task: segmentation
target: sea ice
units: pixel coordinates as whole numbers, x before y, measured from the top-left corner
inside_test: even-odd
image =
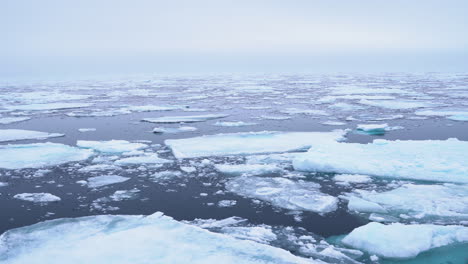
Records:
[[[115,164],[120,165],[125,165],[144,164],[155,164],[170,163],[174,161],[160,158],[155,154],[148,154],[148,155],[123,158],[115,161]]]
[[[255,154],[277,152],[282,152],[302,150],[309,148],[317,143],[330,142],[334,142],[338,140],[344,140],[345,130],[337,130],[332,132],[273,132],[269,131],[225,134],[210,135],[192,138],[165,140],[165,144],[171,148],[177,159],[222,155],[234,155]]]
[[[81,132],[91,132],[96,131],[96,128],[79,128],[78,131]]]
[[[93,151],[73,147],[66,145],[48,142],[48,143],[23,144],[19,145],[4,145],[0,146],[0,168],[11,169],[34,168],[57,165],[74,161],[79,161],[87,159],[93,155]]]
[[[147,144],[137,143],[132,143],[128,141],[122,140],[99,141],[93,141],[77,140],[77,146],[83,148],[93,149],[100,152],[109,153],[120,153],[133,151],[142,149],[147,147]]]
[[[396,223],[385,225],[380,223],[372,222],[366,225],[357,228],[341,240],[344,244],[357,249],[367,251],[368,253],[387,258],[410,258],[415,257],[420,253],[438,247],[459,243],[468,242],[468,227],[460,226],[442,226],[429,224],[415,225],[407,225]]]
[[[380,192],[361,190],[356,190],[354,195],[358,195],[358,199],[377,204],[393,215],[405,214],[409,217],[420,219],[424,217],[439,217],[449,217],[455,219],[468,219],[468,185],[456,185],[452,184],[436,185],[427,185],[406,184],[395,189],[388,191]],[[365,212],[355,206],[354,211]],[[375,211],[366,211],[370,213]]]
[[[372,179],[371,177],[366,175],[352,174],[337,174],[339,175],[335,175],[333,179],[336,181],[352,183],[366,183],[372,181]]]
[[[226,174],[233,175],[261,175],[267,174],[278,173],[282,172],[283,170],[275,165],[271,164],[238,164],[234,165],[226,164],[219,164],[214,167],[219,171]]]
[[[37,104],[17,105],[13,105],[5,106],[6,109],[13,110],[31,111],[50,110],[68,109],[75,108],[82,108],[91,106],[94,104],[86,103],[47,103],[45,104]]]
[[[311,182],[301,181],[294,181],[284,178],[279,177],[275,178],[255,177],[250,176],[248,177],[240,177],[234,178],[226,183],[226,190],[248,198],[253,198],[269,202],[275,206],[291,210],[302,210],[311,211],[319,213],[327,213],[337,210],[338,198],[320,192],[320,185]]]
[[[37,139],[41,140],[54,137],[60,137],[64,136],[64,134],[56,133],[51,133],[35,131],[30,130],[12,129],[0,129],[0,142],[15,141],[22,140]]]
[[[237,239],[227,235],[214,233],[192,225],[182,223],[158,213],[149,216],[109,215],[92,216],[70,219],[66,218],[42,222],[31,226],[9,230],[0,236],[0,262],[7,264],[27,263],[31,264],[42,263],[59,264],[66,263],[70,264],[79,263],[99,264],[103,263],[124,264],[131,263],[135,264],[146,263],[205,263],[258,263],[321,263],[321,262],[298,257],[285,250],[251,241]],[[95,249],[99,244],[99,250]]]
[[[106,164],[98,164],[94,165],[91,165],[78,169],[78,172],[84,172],[84,173],[96,171],[104,171],[113,170],[117,170],[122,169],[119,167],[114,165]]]
[[[468,111],[447,110],[446,110],[427,110],[423,111],[416,111],[415,114],[419,116],[442,116],[452,120],[459,121],[468,121]]]
[[[0,124],[9,124],[24,121],[32,119],[29,117],[2,117],[4,118],[0,118]]]
[[[61,200],[61,198],[57,196],[53,195],[49,193],[20,193],[22,194],[17,194],[13,196],[13,198],[36,203],[41,203],[56,202]]]
[[[291,108],[287,108],[279,111],[282,113],[287,114],[297,114],[314,115],[328,115],[328,113],[322,110],[307,109]]]
[[[368,100],[364,99],[359,101],[360,105],[361,104],[378,107],[397,110],[398,109],[410,109],[417,108],[428,107],[432,106],[432,104],[427,102],[421,101],[411,101],[399,100],[401,101],[395,100]]]
[[[227,117],[229,115],[213,114],[209,114],[205,115],[183,116],[170,116],[155,118],[148,118],[142,119],[142,121],[154,123],[180,123],[201,122],[209,120]]]
[[[179,127],[173,128],[157,127],[153,129],[153,133],[176,133],[189,132],[196,131],[197,129],[196,127],[186,126],[183,126]]]
[[[247,126],[256,125],[257,123],[248,122],[238,121],[227,121],[223,122],[219,121],[214,124],[216,126],[230,127],[234,127]]]
[[[87,186],[90,188],[96,188],[112,184],[124,182],[130,179],[131,178],[115,175],[105,175],[101,176],[91,177],[87,179]]]
[[[307,152],[295,158],[293,164],[295,169],[301,171],[314,171],[371,175],[378,176],[404,179],[438,181],[443,182],[449,182],[468,183],[467,173],[468,169],[468,142],[455,139],[442,140],[402,141],[391,141],[379,139],[367,144],[330,142],[326,144],[317,144]]]
[[[385,134],[385,132],[393,130],[401,129],[404,127],[398,126],[391,127],[386,123],[382,124],[361,124],[357,125],[357,131],[360,132],[370,135],[381,135]]]

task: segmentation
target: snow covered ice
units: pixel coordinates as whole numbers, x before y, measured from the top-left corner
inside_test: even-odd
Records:
[[[174,154],[178,159],[222,155],[238,155],[293,151],[304,150],[309,148],[317,143],[330,142],[344,140],[346,132],[342,130],[337,130],[332,132],[272,132],[268,131],[260,132],[221,134],[182,139],[166,140],[165,144],[171,148]]]
[[[424,140],[418,141],[414,140],[402,141],[375,140],[370,144],[347,143],[338,143],[332,142],[327,144],[317,145],[306,153],[297,157],[293,162],[294,168],[301,171],[314,171],[359,174],[378,176],[402,179],[423,180],[445,182],[468,183],[467,173],[468,169],[468,142],[454,139],[446,140]]]
[[[346,245],[382,257],[399,259],[416,257],[420,253],[438,247],[460,243],[468,242],[468,227],[460,226],[442,226],[429,224],[415,225],[406,225],[397,223],[386,225],[380,223],[372,222],[368,224],[357,228],[345,237],[342,241]]]
[[[94,263],[98,264],[111,262],[117,264],[158,262],[159,263],[184,263],[188,260],[192,263],[256,263],[320,263],[313,260],[298,257],[285,250],[251,241],[237,239],[230,236],[215,233],[190,225],[181,223],[159,213],[148,216],[101,215],[69,219],[65,218],[43,222],[34,225],[8,231],[0,236],[0,262],[7,264],[26,263],[33,264],[46,262],[52,264]],[[95,249],[99,244],[99,250]]]
[[[331,212],[337,209],[338,200],[337,198],[323,193],[319,190],[320,186],[318,184],[304,181],[294,181],[280,177],[274,178],[266,178],[249,176],[247,177],[238,177],[233,179],[226,183],[226,190],[248,198],[253,198],[269,202],[275,206],[291,210],[303,210],[321,213],[326,213]]]
[[[20,140],[37,139],[41,140],[49,138],[57,137],[61,137],[65,135],[64,134],[56,133],[51,133],[35,131],[30,130],[12,129],[0,129],[0,142],[16,141]]]
[[[84,149],[80,149],[62,144],[47,142],[49,143],[20,144],[16,145],[8,144],[10,145],[0,145],[0,168],[11,169],[34,168],[39,168],[49,166],[53,166],[75,161],[85,160],[93,155],[93,151]]]

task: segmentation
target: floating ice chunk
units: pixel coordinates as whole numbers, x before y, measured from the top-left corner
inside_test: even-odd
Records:
[[[290,114],[297,114],[314,115],[328,115],[328,113],[322,110],[307,109],[291,108],[287,108],[280,111],[281,113]]]
[[[337,126],[346,125],[346,123],[345,122],[335,121],[326,121],[321,123],[324,125],[330,125]]]
[[[32,119],[29,117],[2,117],[4,118],[0,118],[0,124],[9,124],[24,121]]]
[[[222,227],[221,230],[222,233],[226,234],[239,239],[245,239],[254,241],[259,243],[268,244],[268,242],[278,239],[276,235],[269,226],[263,226],[241,227],[231,227]]]
[[[188,173],[193,173],[197,171],[198,170],[194,167],[188,166],[181,166],[180,169],[185,172]]]
[[[54,137],[60,137],[64,136],[64,134],[56,133],[51,133],[35,131],[30,130],[12,129],[0,129],[0,142],[14,141],[23,140],[37,139],[41,140]]]
[[[355,197],[351,197],[349,200],[348,205],[348,209],[351,211],[363,212],[368,213],[374,212],[377,213],[385,213],[387,212],[383,207],[376,203],[372,202],[359,198]]]
[[[416,111],[415,114],[421,116],[444,116],[463,115],[468,115],[468,111],[447,110],[419,110],[421,111]]]
[[[93,149],[100,152],[109,153],[120,153],[133,151],[142,149],[147,147],[147,144],[137,143],[132,143],[128,141],[122,140],[99,141],[93,141],[77,140],[77,146],[82,148],[86,148]]]
[[[446,118],[452,120],[457,121],[468,121],[468,113],[464,113],[466,114],[458,114],[450,116],[449,116]]]
[[[311,182],[301,181],[292,181],[288,179],[282,178],[246,177],[238,177],[230,180],[226,184],[226,190],[248,198],[253,198],[269,202],[273,205],[279,207],[292,210],[302,210],[311,211],[319,213],[326,213],[331,212],[337,209],[338,202],[337,198],[320,192],[320,185]]]
[[[409,217],[417,218],[430,217],[449,217],[457,219],[463,218],[468,220],[468,185],[456,185],[452,184],[438,185],[424,185],[406,184],[391,191],[380,192],[360,190],[355,193],[361,198],[359,199],[378,204],[387,211],[397,216],[402,213],[406,214]],[[356,208],[355,211],[364,212]]]
[[[94,104],[86,103],[47,103],[45,104],[37,104],[17,105],[13,105],[5,106],[6,109],[13,110],[33,111],[48,110],[70,109],[73,108],[82,108],[91,106]]]
[[[385,132],[389,130],[390,126],[389,128],[388,124],[384,123],[385,124],[361,124],[357,125],[357,131],[361,131],[367,134],[374,135],[381,135],[385,134]]]
[[[241,108],[244,108],[242,109],[251,110],[266,110],[272,108],[269,106],[246,106]]]
[[[204,115],[182,116],[170,116],[155,118],[148,118],[142,119],[142,121],[154,123],[180,123],[201,122],[209,120],[227,117],[229,115],[213,114],[206,114],[208,115]]]
[[[131,106],[124,108],[126,109],[133,112],[141,112],[160,111],[165,111],[176,110],[184,108],[184,106],[176,106],[178,105],[171,106],[167,106],[149,105],[145,105],[141,106]]]
[[[166,171],[157,172],[150,176],[151,177],[153,181],[164,180],[172,179],[176,177],[179,177],[183,174],[179,171],[171,170],[164,170]]]
[[[174,161],[160,158],[155,154],[150,154],[148,155],[132,157],[131,157],[120,159],[115,161],[115,164],[120,165],[124,165],[143,164],[155,164],[170,163]]]
[[[106,109],[104,110],[96,110],[91,112],[77,111],[66,113],[67,116],[74,117],[109,117],[118,115],[129,114],[132,112],[126,109]]]
[[[355,105],[347,103],[339,102],[341,103],[336,103],[332,105],[328,106],[331,108],[342,109],[340,110],[346,111],[350,111],[359,110],[363,109],[363,107],[358,105]]]
[[[112,184],[124,182],[130,179],[131,178],[115,175],[105,175],[101,176],[91,177],[87,179],[87,184],[89,188],[96,188]]]
[[[335,175],[333,179],[336,181],[354,183],[366,183],[372,181],[372,178],[366,175],[352,174],[337,174],[339,175]]]
[[[161,263],[185,263],[189,262],[194,264],[209,263],[219,263],[234,264],[243,263],[247,264],[272,263],[322,263],[322,262],[298,257],[285,250],[251,241],[237,239],[230,236],[211,232],[192,225],[182,223],[158,213],[148,216],[138,216],[108,215],[92,216],[70,219],[60,219],[43,222],[30,226],[9,230],[0,236],[0,262],[7,264],[17,264],[21,263],[36,264],[41,263],[60,264],[64,263],[71,264],[80,263],[98,264],[111,262],[115,264],[141,264],[150,262]],[[99,244],[99,250],[95,249]]]
[[[360,100],[359,103],[366,105],[384,108],[389,109],[409,109],[427,107],[433,106],[432,104],[427,102],[421,101],[411,101],[399,100],[401,101],[395,100],[369,100],[363,99],[365,100]]]
[[[96,131],[96,128],[79,128],[78,131],[81,132],[89,132]]]
[[[33,168],[37,168],[62,164],[74,161],[79,161],[87,159],[93,155],[93,151],[89,150],[80,149],[66,145],[48,142],[48,143],[23,144],[21,145],[6,145],[0,146],[0,168],[11,169]]]
[[[350,86],[348,87],[339,87],[332,89],[332,94],[405,94],[409,93],[409,92],[402,89],[394,88],[372,88],[356,87]]]
[[[141,190],[137,189],[133,188],[135,189],[125,190],[118,190],[114,192],[110,197],[109,195],[109,199],[113,201],[120,201],[134,199],[136,198],[140,191]]]
[[[337,140],[343,140],[346,133],[344,130],[338,130],[331,132],[272,132],[270,131],[258,132],[223,134],[212,135],[183,139],[165,140],[165,144],[171,148],[177,159],[209,156],[224,155],[235,155],[254,154],[276,152],[283,152],[308,149],[316,143],[333,142]]]
[[[363,250],[371,254],[387,258],[411,258],[416,256],[420,253],[437,247],[466,242],[468,241],[468,227],[460,226],[441,226],[428,224],[418,225],[407,225],[396,223],[385,225],[380,223],[372,222],[366,225],[356,228],[342,240],[344,244],[357,249]]]
[[[257,123],[250,122],[236,121],[231,121],[221,122],[219,121],[214,124],[216,126],[230,127],[234,127],[247,126],[256,125]]]
[[[271,115],[262,115],[261,114],[260,119],[273,120],[284,120],[291,119],[291,117],[289,116],[272,115]]]
[[[0,187],[4,187],[9,185],[8,184],[7,182],[0,182]]]
[[[221,207],[231,207],[236,205],[237,203],[237,201],[235,200],[222,200],[218,202],[218,206]]]
[[[183,126],[181,127],[171,128],[157,127],[153,129],[153,133],[175,133],[190,132],[195,131],[198,129],[195,127],[187,126]]]
[[[362,174],[394,178],[448,182],[468,183],[467,173],[468,169],[468,142],[455,139],[442,140],[404,141],[389,141],[380,139],[368,144],[346,143],[331,142],[327,144],[316,145],[307,152],[297,157],[293,162],[294,169],[302,171],[315,171],[358,174]]]
[[[283,171],[283,170],[275,165],[271,164],[239,164],[235,165],[223,164],[219,164],[214,167],[219,171],[226,174],[235,175],[241,175],[245,174],[250,175],[262,175],[266,174],[279,173]]]
[[[84,173],[96,171],[102,171],[113,170],[117,170],[122,169],[119,167],[114,165],[106,164],[98,164],[94,165],[90,165],[79,169],[78,172],[84,172]]]
[[[57,196],[53,195],[49,193],[20,193],[22,194],[17,194],[13,196],[13,198],[36,203],[41,203],[56,202],[61,200],[61,198]]]

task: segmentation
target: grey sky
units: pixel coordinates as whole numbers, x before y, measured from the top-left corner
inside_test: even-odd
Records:
[[[117,0],[6,0],[0,2],[0,32],[2,36],[0,43],[0,76],[62,73],[119,72],[228,72],[360,71],[441,71],[468,70],[468,1],[431,1],[384,1],[370,0],[324,1],[304,0],[238,1],[208,0],[197,1]]]

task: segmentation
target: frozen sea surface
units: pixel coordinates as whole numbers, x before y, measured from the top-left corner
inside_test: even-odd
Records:
[[[0,223],[2,263],[43,263],[44,257],[56,254],[56,259],[48,257],[46,262],[106,263],[102,259],[136,263],[145,257],[186,262],[189,254],[202,262],[209,255],[215,258],[227,256],[240,263],[255,261],[294,263],[304,261],[347,264],[366,263],[394,264],[398,263],[417,264],[464,263],[468,257],[467,244],[463,238],[467,225],[467,145],[468,74],[400,74],[383,74],[168,76],[138,76],[126,78],[45,82],[11,82],[1,84],[0,107],[0,131],[33,131],[45,134],[27,137],[22,133],[9,133],[16,141],[0,142]],[[175,219],[153,215],[158,210]],[[156,251],[149,241],[167,250]],[[51,134],[64,135],[60,137],[47,137],[47,144],[42,139]],[[97,242],[102,251],[96,251],[92,244]]]

